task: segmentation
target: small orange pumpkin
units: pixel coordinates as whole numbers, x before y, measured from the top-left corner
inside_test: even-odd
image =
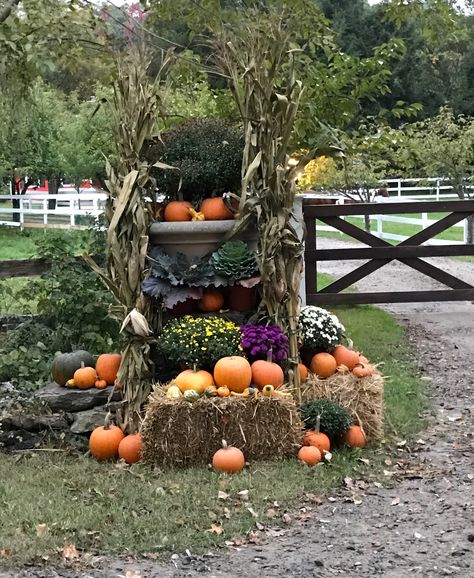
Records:
[[[303,363],[299,363],[299,367],[300,381],[301,383],[305,382],[308,376],[308,368]]]
[[[359,354],[359,363],[365,364],[369,364],[369,360],[364,356],[365,355]]]
[[[251,385],[252,377],[252,370],[250,364],[245,358],[238,356],[229,356],[221,359],[217,362],[214,368],[214,379],[217,386],[227,386],[229,390],[238,393],[243,393],[245,389]]]
[[[180,373],[175,379],[175,383],[179,388],[182,393],[189,390],[193,390],[202,395],[206,390],[206,389],[215,385],[213,377],[209,372],[202,370],[194,370],[188,369]]]
[[[366,365],[362,363],[358,363],[354,368],[352,371],[353,375],[359,378],[362,378],[367,377],[373,375],[373,368],[370,364]]]
[[[303,446],[312,446],[318,448],[322,456],[326,452],[330,452],[330,440],[327,435],[321,432],[317,432],[313,430],[308,430],[305,434],[303,441]]]
[[[218,388],[217,389],[217,395],[220,397],[229,397],[231,392],[230,393],[230,389],[226,386],[222,386]]]
[[[191,202],[181,201],[172,201],[166,205],[164,212],[164,220],[170,222],[174,222],[191,221],[192,217],[189,211],[192,206]]]
[[[213,312],[218,311],[223,308],[224,302],[224,298],[221,292],[215,289],[211,289],[204,292],[198,304],[200,310],[206,312]]]
[[[85,367],[83,366],[74,373],[73,381],[75,386],[79,389],[88,389],[94,387],[98,377],[95,369],[91,367]]]
[[[96,371],[100,380],[105,380],[108,384],[112,385],[116,380],[120,365],[121,361],[121,355],[116,353],[109,354],[103,354],[98,357],[96,364]]]
[[[119,445],[118,450],[118,454],[120,458],[124,460],[127,464],[132,464],[137,462],[141,459],[142,443],[141,433],[136,433],[127,436],[122,439]]]
[[[107,381],[98,379],[95,383],[95,388],[100,389],[104,389],[108,386]]]
[[[281,387],[284,382],[284,374],[282,368],[277,364],[270,361],[258,360],[251,364],[252,378],[252,383],[256,384],[261,389],[267,385],[272,385],[275,389]]]
[[[125,436],[121,429],[117,426],[113,425],[109,425],[107,418],[106,423],[102,426],[95,428],[92,433],[89,440],[89,448],[92,455],[98,460],[106,460],[117,457],[120,443]]]
[[[230,210],[225,204],[224,200],[220,196],[215,198],[208,198],[203,200],[200,208],[200,212],[204,214],[205,220],[227,220],[234,219],[234,214]]]
[[[356,352],[342,345],[337,345],[332,353],[337,362],[337,366],[344,365],[350,370],[354,368],[359,361],[359,354]]]
[[[224,473],[236,473],[241,471],[245,465],[245,458],[243,453],[240,449],[230,446],[223,440],[222,445],[223,447],[216,452],[215,453],[212,460],[212,464],[215,470]]]
[[[299,450],[298,455],[298,459],[308,465],[312,466],[320,462],[322,458],[321,453],[318,448],[310,445],[311,446],[304,446]]]
[[[343,443],[352,448],[357,447],[361,448],[365,447],[366,443],[366,436],[364,431],[361,426],[353,425],[349,429],[343,436]]]
[[[331,376],[336,372],[337,364],[336,360],[331,354],[322,352],[324,353],[319,353],[313,356],[310,366],[310,370],[320,378],[326,378]]]

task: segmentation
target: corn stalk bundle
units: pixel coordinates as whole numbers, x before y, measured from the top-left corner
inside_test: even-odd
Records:
[[[107,186],[109,195],[104,216],[108,224],[107,239],[107,272],[102,271],[89,257],[85,258],[113,293],[116,303],[110,307],[110,314],[119,321],[124,339],[121,364],[116,381],[123,387],[124,409],[121,419],[129,431],[135,430],[139,422],[139,413],[151,390],[152,372],[150,357],[150,347],[153,329],[156,325],[156,316],[149,298],[142,291],[142,282],[146,273],[146,261],[149,229],[154,217],[152,207],[154,189],[150,174],[151,166],[143,158],[144,147],[157,134],[156,120],[161,106],[160,91],[162,79],[170,61],[170,54],[166,55],[157,78],[153,82],[148,75],[150,61],[140,49],[135,49],[131,54],[119,63],[111,109],[118,160],[115,167],[107,163]],[[165,168],[159,162],[155,166]]]
[[[216,43],[216,56],[219,67],[230,79],[231,88],[243,120],[245,132],[245,143],[242,173],[242,190],[239,210],[241,218],[233,233],[247,226],[250,221],[256,220],[259,233],[258,261],[262,282],[262,304],[272,322],[281,326],[289,333],[289,380],[300,398],[298,343],[299,288],[303,266],[303,246],[294,228],[295,170],[288,167],[288,148],[302,90],[301,82],[294,78],[294,51],[290,49],[291,35],[285,14],[253,12],[238,31],[223,30]]]

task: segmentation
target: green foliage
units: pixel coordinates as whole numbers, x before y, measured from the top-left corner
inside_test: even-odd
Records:
[[[240,186],[242,156],[243,148],[243,136],[242,131],[221,120],[215,119],[194,119],[180,124],[163,134],[164,148],[163,162],[177,168],[179,171],[160,171],[156,178],[158,187],[172,197],[176,197],[179,191],[186,200],[196,200],[229,191],[238,191]]]
[[[164,326],[162,334],[158,341],[158,347],[160,352],[167,361],[174,363],[177,369],[182,363],[191,368],[195,365],[200,369],[205,369],[212,371],[216,362],[223,357],[240,354],[241,331],[239,327],[232,322],[216,316],[204,317],[196,317],[187,315],[183,317],[171,320]]]
[[[319,424],[319,431],[331,437],[338,437],[347,432],[349,428],[353,423],[353,419],[345,409],[335,401],[327,399],[319,399],[305,402],[300,409],[301,417],[307,429],[318,429]]]
[[[230,284],[234,284],[235,282],[252,278],[259,274],[258,266],[255,255],[243,241],[239,240],[228,241],[213,253],[211,257],[211,263],[215,271],[229,280]]]

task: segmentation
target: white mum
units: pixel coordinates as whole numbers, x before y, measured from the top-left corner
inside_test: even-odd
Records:
[[[299,325],[305,347],[321,351],[326,351],[331,349],[340,342],[345,329],[337,317],[337,316],[322,308],[314,306],[306,306],[301,309],[299,321]]]

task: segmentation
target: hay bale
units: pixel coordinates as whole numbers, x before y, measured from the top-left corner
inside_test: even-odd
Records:
[[[143,449],[142,453],[144,461],[162,467],[186,467],[196,465],[205,465],[211,462],[213,454],[221,447],[222,440],[241,449],[247,460],[251,461],[295,456],[301,443],[303,425],[294,401],[290,398],[261,398],[257,399],[225,398],[201,398],[192,403],[182,398],[176,399],[165,398],[158,388],[150,396],[144,421],[142,427]]]
[[[369,440],[380,440],[383,436],[383,402],[384,380],[382,375],[376,370],[371,377],[358,378],[348,371],[337,373],[327,379],[321,379],[312,373],[302,385],[302,401],[304,402],[316,399],[327,398],[338,402],[348,411],[357,422],[361,423]]]

